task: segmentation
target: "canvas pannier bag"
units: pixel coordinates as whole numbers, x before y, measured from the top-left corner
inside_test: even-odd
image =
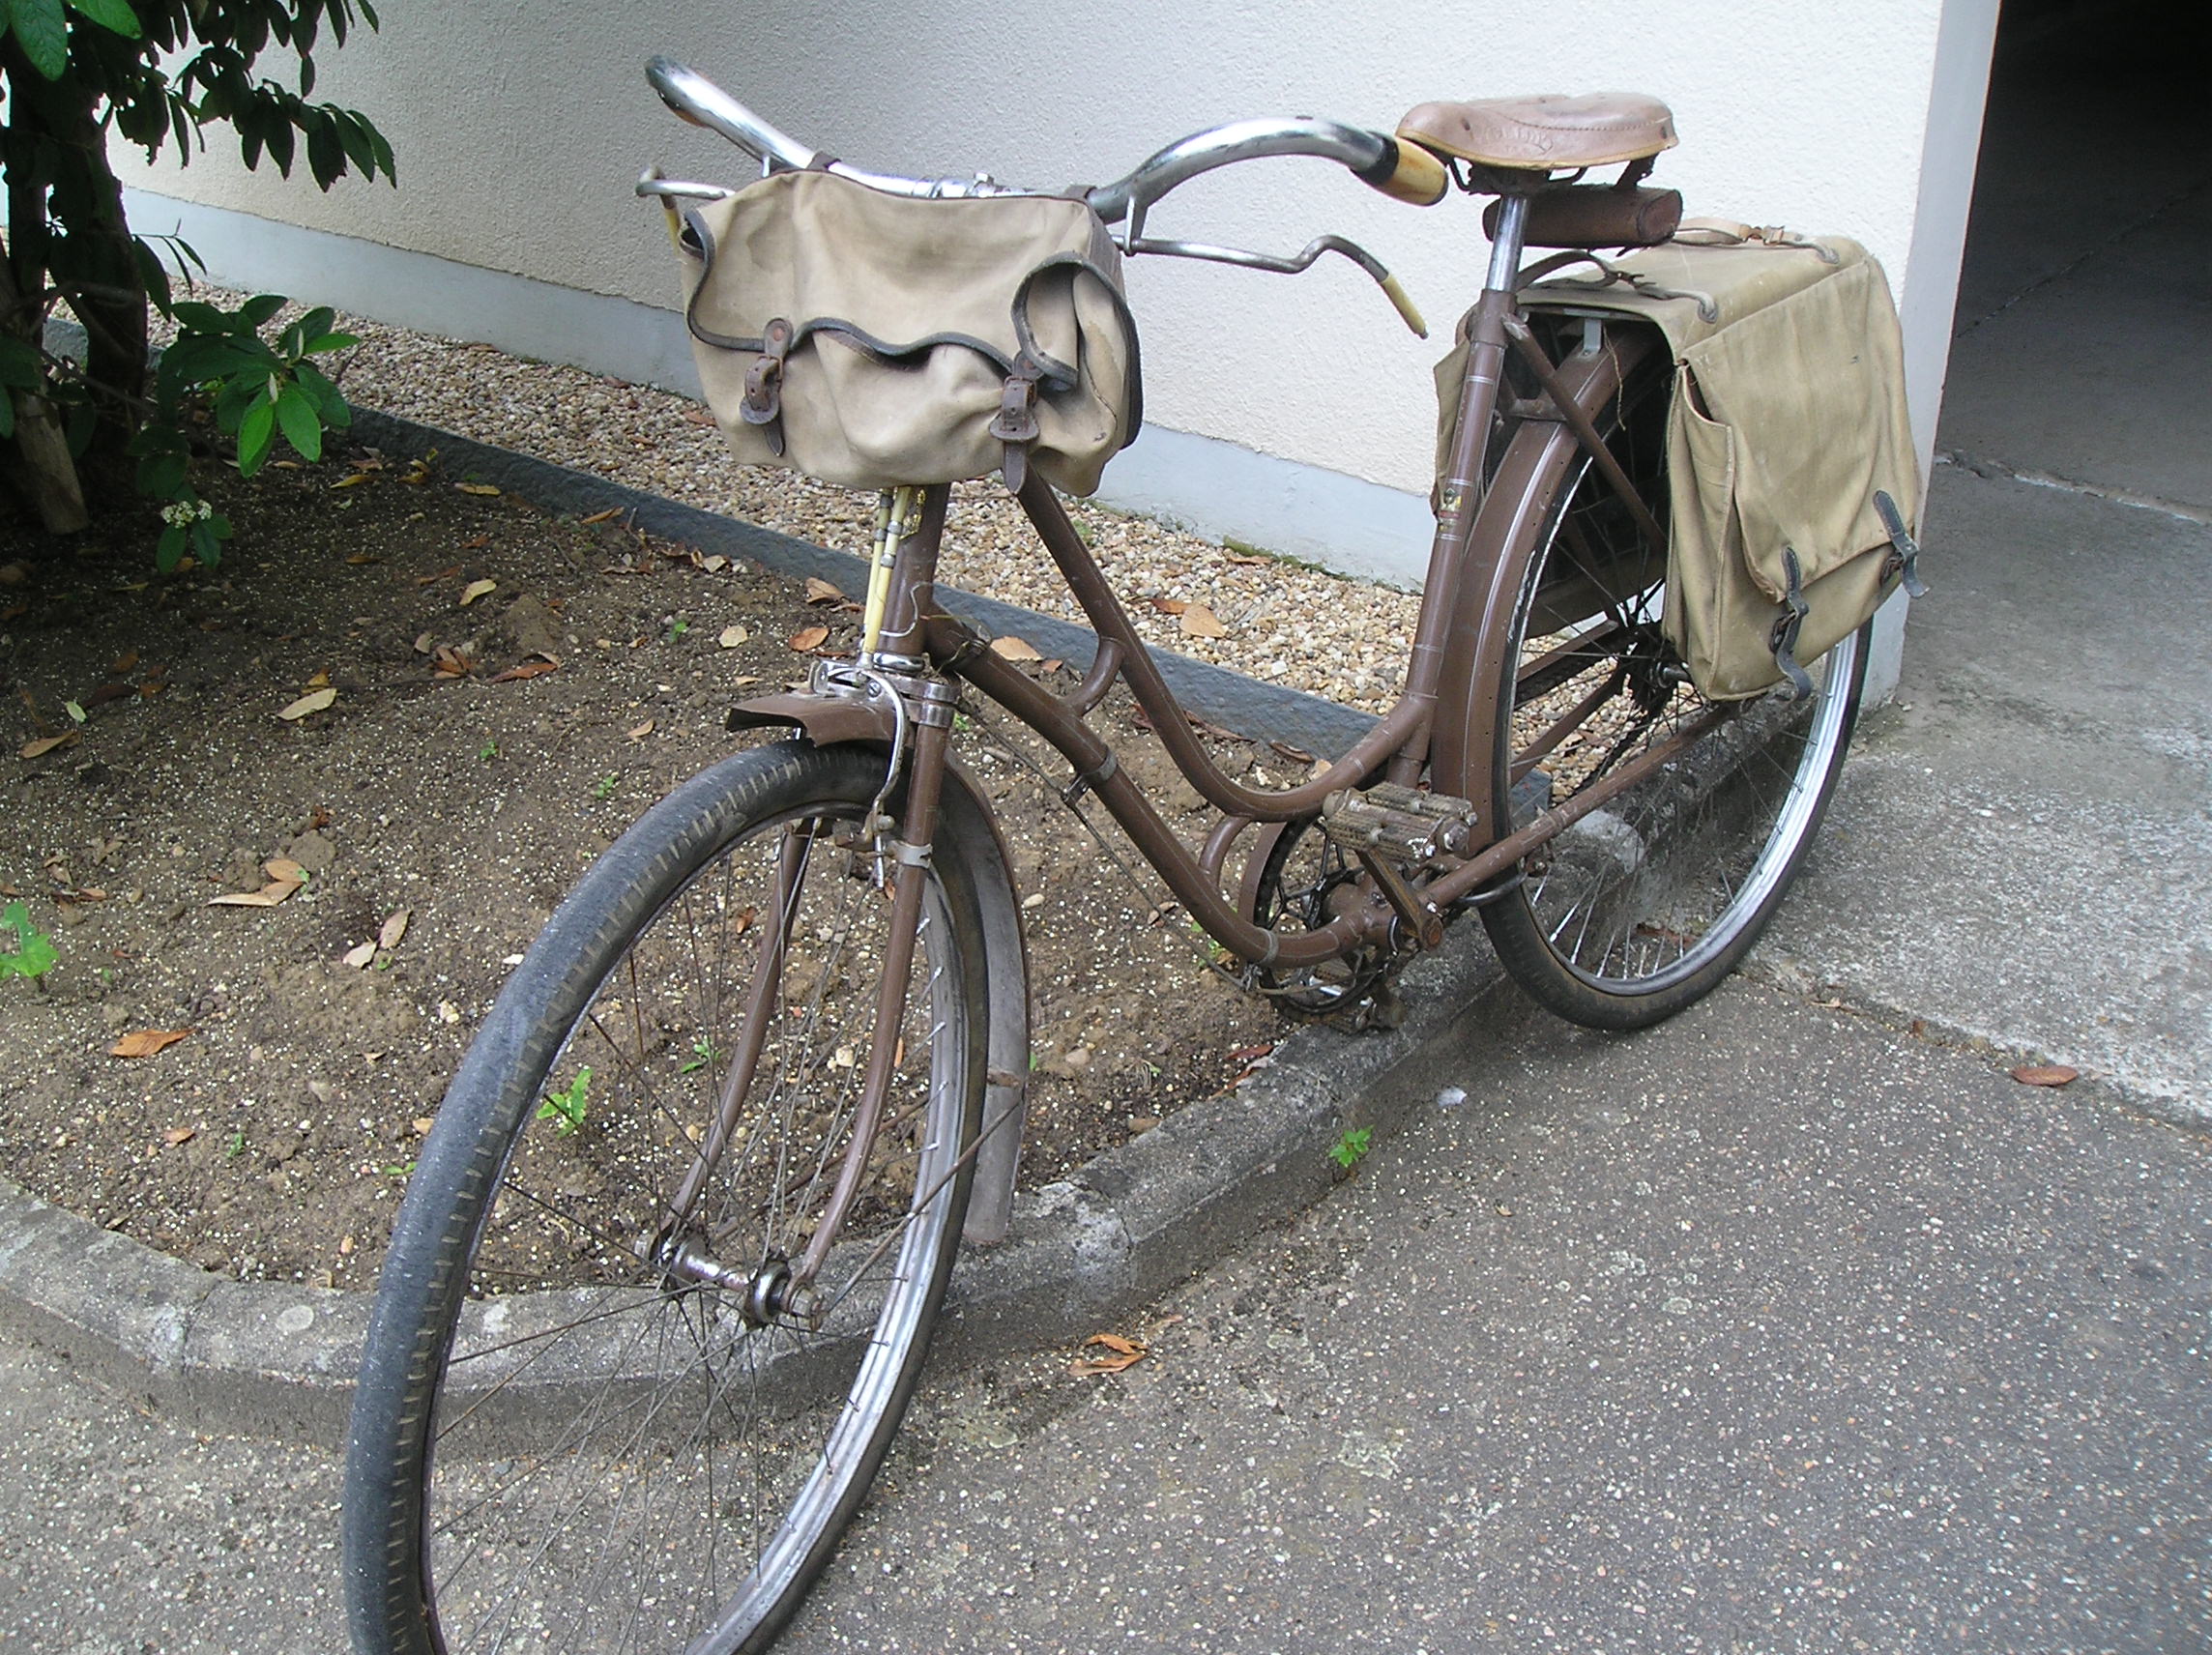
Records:
[[[1142,419],[1137,337],[1121,288],[1120,251],[1088,205],[1069,198],[1018,196],[928,200],[891,196],[824,171],[779,173],[681,215],[687,323],[711,409],[740,460],[789,467],[832,484],[871,488],[956,481],[1004,469],[1015,488],[1031,466],[1066,492],[1091,493],[1107,459],[1134,439]]]
[[[1902,581],[1916,587],[1909,529],[1920,506],[1920,476],[1905,400],[1901,334],[1881,267],[1855,242],[1690,220],[1675,241],[1607,261],[1599,274],[1557,277],[1523,290],[1526,309],[1641,317],[1664,334],[1675,366],[1668,417],[1669,544],[1663,631],[1706,697],[1741,700],[1789,681],[1803,686],[1802,667],[1860,626]],[[1456,408],[1457,383],[1444,394],[1447,417]]]

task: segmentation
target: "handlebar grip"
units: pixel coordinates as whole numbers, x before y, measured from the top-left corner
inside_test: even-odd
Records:
[[[1435,154],[1420,145],[1404,139],[1382,137],[1382,153],[1375,164],[1355,170],[1354,176],[1385,195],[1418,206],[1433,205],[1443,197],[1449,185],[1449,174],[1442,161]]]

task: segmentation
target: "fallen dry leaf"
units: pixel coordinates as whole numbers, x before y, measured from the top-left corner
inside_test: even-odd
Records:
[[[494,676],[489,682],[497,683],[530,680],[558,671],[560,663],[552,658],[538,658],[520,663]]]
[[[78,734],[73,730],[57,736],[38,739],[25,743],[20,750],[20,756],[25,759],[35,759],[75,740]]]
[[[1274,1048],[1272,1043],[1263,1043],[1237,1048],[1229,1053],[1230,1061],[1248,1062],[1261,1058],[1270,1056]]]
[[[138,652],[134,650],[126,652],[111,664],[111,672],[118,676],[129,675],[136,665],[140,657]]]
[[[1188,606],[1184,600],[1155,595],[1150,601],[1154,609],[1165,614],[1180,616]]]
[[[497,582],[489,578],[481,578],[467,585],[460,595],[459,606],[466,607],[482,597],[497,590]]]
[[[375,554],[364,552],[358,552],[348,556],[345,561],[350,566],[360,566],[380,564],[383,560]]]
[[[189,1029],[175,1030],[143,1030],[125,1034],[109,1049],[111,1055],[129,1060],[153,1056],[168,1046],[188,1037],[193,1031]]]
[[[1104,1348],[1109,1353],[1101,1356],[1080,1357],[1070,1365],[1070,1374],[1080,1377],[1121,1372],[1150,1355],[1150,1348],[1142,1342],[1112,1334],[1096,1334],[1085,1341],[1085,1349],[1095,1346]]]
[[[413,647],[416,653],[427,654],[432,652],[435,642],[434,634],[425,630],[415,639]]]
[[[610,508],[579,519],[579,523],[585,527],[608,521],[621,516],[623,508]]]
[[[239,906],[268,908],[276,906],[287,900],[306,885],[307,878],[300,863],[286,858],[272,858],[263,864],[269,882],[257,891],[226,893],[210,899],[209,906]]]
[[[989,646],[992,653],[1006,660],[1026,662],[1042,660],[1041,653],[1026,641],[1016,636],[1007,635],[994,639]]]
[[[467,676],[474,671],[475,661],[466,652],[452,646],[440,644],[431,651],[434,677],[455,679]]]
[[[1229,564],[1242,566],[1256,566],[1265,564],[1269,561],[1266,557],[1228,552],[1224,552],[1224,558]]]
[[[335,701],[338,692],[334,688],[326,686],[302,696],[276,713],[277,718],[288,721],[296,721],[316,712],[328,710]]]
[[[655,720],[648,719],[642,723],[626,731],[626,736],[632,740],[638,740],[651,734],[655,728]]]
[[[502,491],[495,485],[474,482],[460,482],[455,485],[457,491],[476,496],[490,497],[497,497]]]
[[[414,1117],[410,1124],[418,1137],[427,1137],[434,1124],[434,1117]]]
[[[1201,603],[1190,603],[1185,606],[1179,618],[1180,629],[1185,635],[1211,638],[1225,637],[1228,632],[1208,606]]]
[[[717,554],[706,556],[698,566],[706,572],[718,573],[731,566],[731,560],[724,556]]]
[[[805,581],[806,603],[817,603],[842,601],[845,595],[840,589],[829,581],[814,577],[807,577]]]
[[[2028,1064],[2017,1067],[2010,1071],[2013,1079],[2026,1085],[2047,1088],[2060,1088],[2079,1078],[2079,1071],[2071,1066]]]
[[[482,549],[490,543],[491,537],[486,533],[480,533],[460,543],[462,549],[471,551]]]
[[[367,968],[374,960],[377,950],[377,944],[373,940],[363,943],[348,950],[341,957],[341,963],[351,969],[360,970]]]
[[[726,649],[735,648],[744,643],[750,636],[748,629],[742,625],[734,624],[724,628],[719,635],[717,640],[719,647]]]
[[[462,572],[462,566],[456,565],[446,567],[431,574],[415,577],[414,583],[421,588],[456,576]]]
[[[169,1147],[177,1147],[189,1142],[196,1135],[196,1128],[189,1126],[175,1126],[164,1130],[161,1135],[162,1142]]]
[[[365,483],[370,479],[371,473],[362,470],[335,482],[330,486],[335,490],[356,487]]]
[[[385,950],[394,949],[406,934],[411,918],[411,910],[402,907],[387,916],[380,928],[377,940],[378,945]]]
[[[789,639],[789,649],[802,653],[817,649],[827,642],[830,635],[828,626],[815,625],[802,628]]]

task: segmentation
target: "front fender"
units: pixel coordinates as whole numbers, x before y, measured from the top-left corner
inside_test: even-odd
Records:
[[[1003,1241],[1008,1227],[1025,1123],[1031,1046],[1027,944],[1011,856],[998,820],[973,774],[955,759],[948,759],[941,798],[939,843],[962,846],[975,883],[982,926],[988,992],[986,1083],[981,1143],[976,1158],[963,1238],[974,1245]],[[856,741],[889,748],[896,723],[888,705],[851,696],[797,691],[751,699],[733,708],[726,722],[730,729],[791,727],[818,747]]]

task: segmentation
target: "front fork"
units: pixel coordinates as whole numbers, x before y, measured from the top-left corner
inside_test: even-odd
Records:
[[[822,1313],[813,1286],[865,1180],[897,1064],[931,856],[936,837],[957,689],[900,648],[914,643],[933,575],[946,504],[944,488],[887,490],[879,513],[859,660],[818,668],[815,691],[853,696],[873,706],[891,727],[886,775],[859,829],[893,903],[866,1069],[845,1153],[828,1203],[800,1259],[771,1258],[736,1266],[715,1260],[691,1234],[691,1214],[740,1122],[778,1004],[778,986],[816,826],[793,824],[780,850],[768,931],[762,940],[759,969],[719,1096],[716,1118],[674,1199],[656,1243],[662,1265],[674,1277],[710,1283],[738,1292],[744,1320],[760,1325],[793,1317],[810,1321]],[[885,811],[903,781],[905,801],[895,824]]]

